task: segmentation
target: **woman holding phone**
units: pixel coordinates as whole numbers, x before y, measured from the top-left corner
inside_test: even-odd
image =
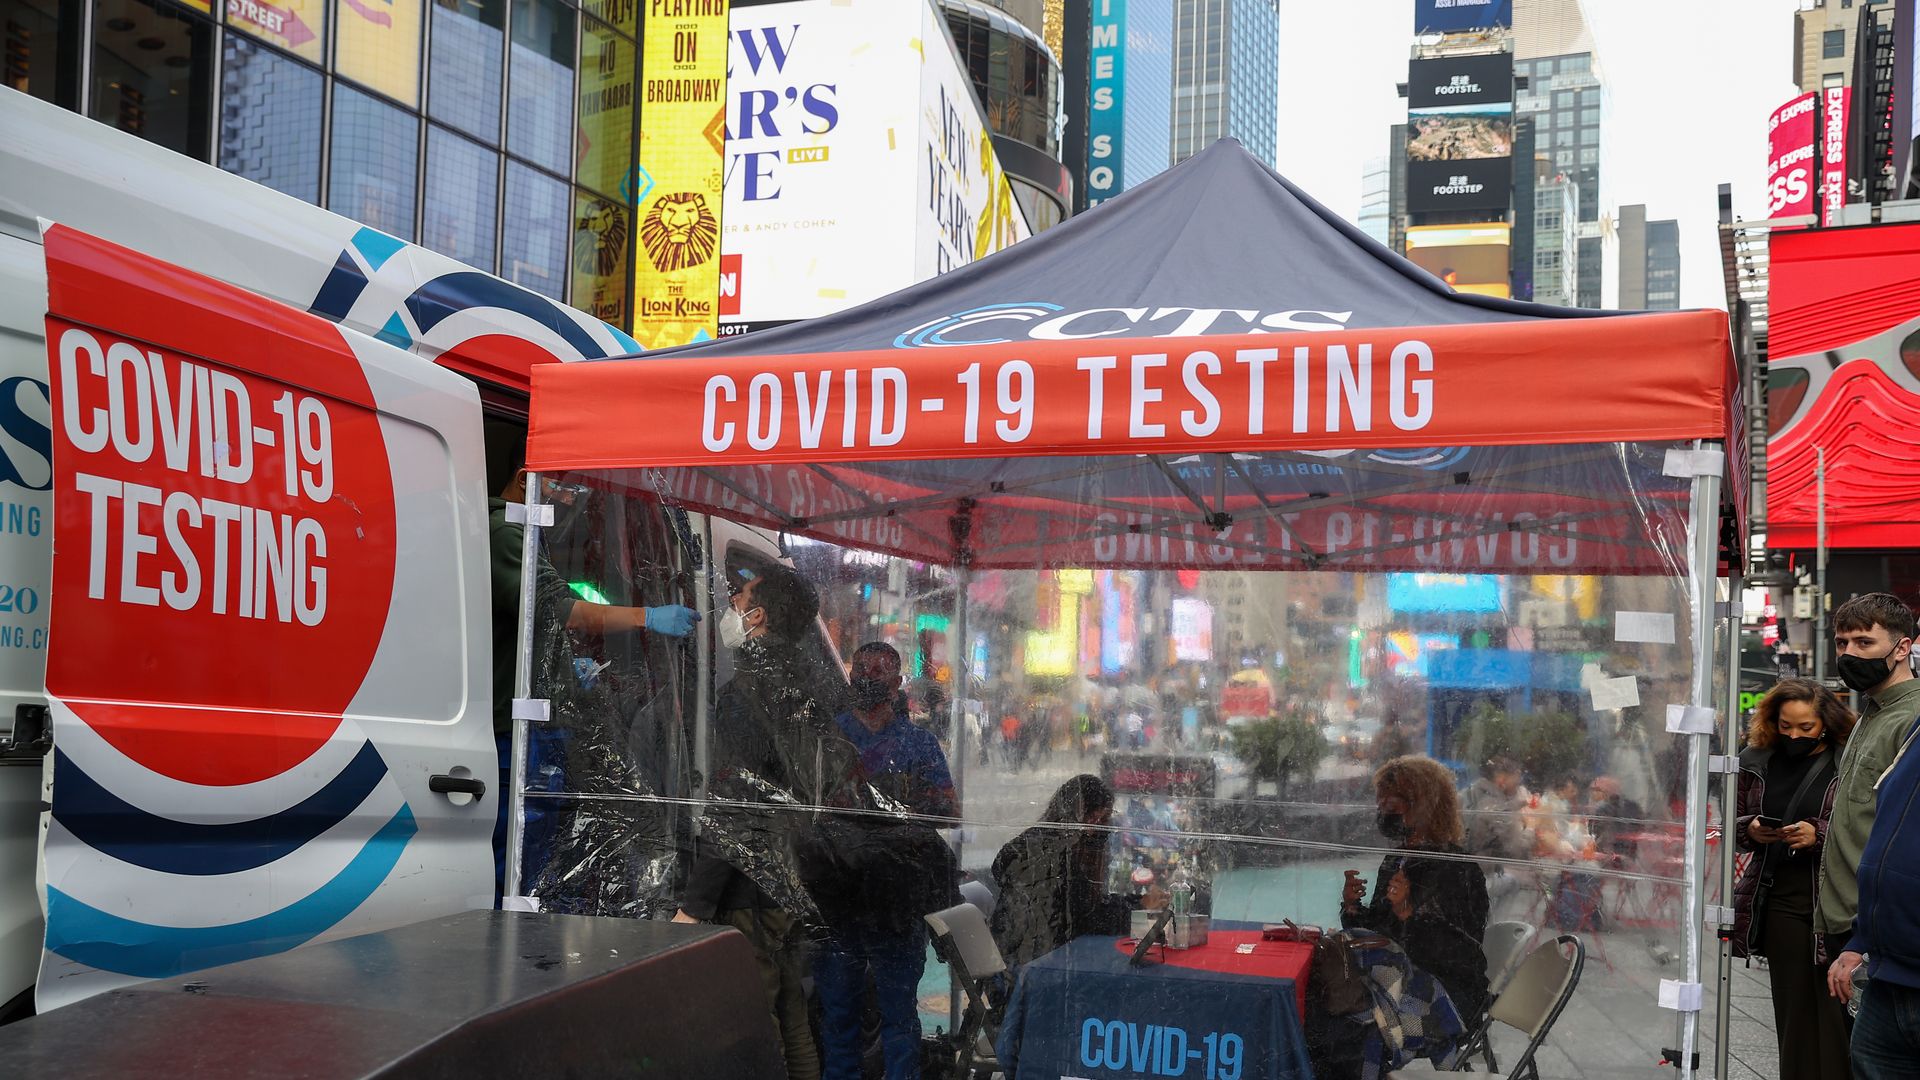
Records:
[[[1788,679],[1778,682],[1756,708],[1740,763],[1736,845],[1751,856],[1735,887],[1736,917],[1732,944],[1735,955],[1768,957],[1782,1080],[1813,1080],[1850,1075],[1843,1005],[1826,992],[1824,974],[1829,960],[1812,922],[1821,851],[1838,781],[1837,760],[1856,719],[1832,691],[1810,680]]]

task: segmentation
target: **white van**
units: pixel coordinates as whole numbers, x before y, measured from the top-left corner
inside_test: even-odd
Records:
[[[638,352],[623,332],[535,293],[13,91],[0,88],[0,1022],[135,980],[168,976],[493,903],[491,831],[500,798],[493,730],[486,445],[524,441],[524,383],[530,363]],[[778,552],[763,536],[715,537],[698,522],[706,550]]]

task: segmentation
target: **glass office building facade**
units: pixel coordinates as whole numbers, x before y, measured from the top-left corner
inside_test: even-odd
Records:
[[[1234,137],[1259,160],[1273,166],[1277,153],[1278,77],[1278,46],[1279,26],[1277,0],[1177,0],[1174,38],[1171,145],[1172,161],[1184,160],[1223,137]]]
[[[1574,278],[1576,307],[1601,308],[1604,255],[1597,225],[1601,207],[1602,126],[1605,110],[1604,87],[1592,68],[1592,54],[1582,53],[1515,60],[1515,75],[1525,80],[1525,88],[1517,91],[1515,110],[1535,123],[1535,154],[1548,158],[1555,172],[1566,176],[1576,186],[1580,221],[1594,226],[1580,234]]]
[[[1057,56],[1037,32],[1016,20],[1011,13],[975,0],[939,0],[961,61],[986,113],[988,127],[995,134],[996,153],[1035,234],[1063,221],[1071,210],[1071,178],[1061,159],[1062,113],[1061,67]]]
[[[636,75],[640,10],[630,0],[347,0],[0,0],[0,30],[5,31],[5,84],[491,272],[620,325],[628,321],[632,205],[635,199]]]

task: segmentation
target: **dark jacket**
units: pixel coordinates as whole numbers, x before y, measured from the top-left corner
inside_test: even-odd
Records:
[[[735,653],[735,674],[716,696],[711,737],[711,795],[680,906],[694,918],[709,919],[722,910],[777,907],[799,917],[816,917],[815,905],[801,877],[796,848],[811,826],[810,808],[849,805],[857,796],[860,776],[857,754],[812,695],[813,682],[798,648],[763,636],[750,641]]]
[[[1775,750],[1750,748],[1741,753],[1735,841],[1737,851],[1753,853],[1735,884],[1735,922],[1731,943],[1734,956],[1746,957],[1764,955],[1759,946],[1761,930],[1753,915],[1763,908],[1766,875],[1792,871],[1810,875],[1813,897],[1818,895],[1821,858],[1838,787],[1837,750],[1831,748],[1819,755],[1811,768],[1818,770],[1794,818],[1814,823],[1817,837],[1813,847],[1790,859],[1784,844],[1760,846],[1748,838],[1747,825],[1762,813],[1766,791],[1766,774]],[[1822,934],[1809,934],[1814,963],[1821,966],[1828,961]]]
[[[1920,791],[1920,751],[1914,747],[1914,726],[1910,728],[1877,790],[1878,806],[1859,868],[1859,906],[1848,950],[1869,954],[1869,978],[1920,989],[1920,805],[1915,805]]]
[[[1459,846],[1451,844],[1427,849],[1406,849],[1386,855],[1375,879],[1372,898],[1366,906],[1342,911],[1342,925],[1349,929],[1369,929],[1397,941],[1412,963],[1440,981],[1463,1021],[1471,1028],[1486,1009],[1489,985],[1483,944],[1490,916],[1485,876],[1479,865],[1469,860],[1422,857],[1422,851],[1458,855],[1465,853]],[[1398,870],[1407,874],[1412,917],[1401,921],[1386,898],[1390,881]]]
[[[1130,899],[1108,895],[1105,885],[1107,833],[1085,830],[1076,825],[1044,823],[1021,832],[1000,850],[992,865],[992,875],[1000,890],[991,926],[1000,950],[1008,965],[1022,965],[1084,934],[1126,935],[1131,912],[1138,905]]]

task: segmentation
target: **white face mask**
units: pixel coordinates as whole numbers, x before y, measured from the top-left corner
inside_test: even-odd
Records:
[[[718,623],[719,638],[723,646],[730,649],[739,649],[747,640],[748,634],[743,615],[738,609],[730,607],[721,617]]]

